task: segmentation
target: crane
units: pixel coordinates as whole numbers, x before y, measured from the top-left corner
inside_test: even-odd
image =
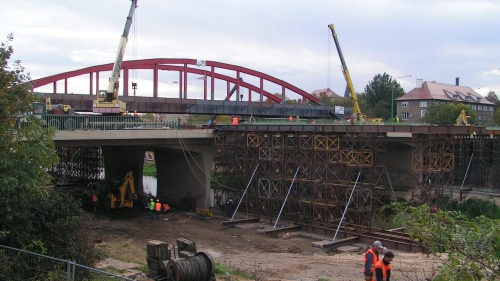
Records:
[[[363,115],[361,112],[361,108],[360,110],[358,99],[356,94],[354,88],[348,69],[343,56],[340,45],[338,40],[337,35],[334,29],[334,26],[335,25],[331,24],[327,26],[330,28],[336,47],[338,53],[341,61],[343,73],[346,81],[347,82],[347,86],[351,94],[351,98],[353,101],[353,118],[358,121],[363,120]]]
[[[99,90],[97,97],[93,102],[93,112],[107,114],[121,114],[126,112],[126,103],[122,101],[118,100],[119,80],[121,67],[128,39],[128,35],[131,27],[134,12],[137,7],[137,0],[131,0],[131,5],[123,33],[121,37],[120,42],[113,67],[107,90]]]

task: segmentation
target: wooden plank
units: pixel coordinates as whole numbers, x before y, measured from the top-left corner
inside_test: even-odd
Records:
[[[323,240],[323,241],[312,242],[312,246],[322,248],[333,248],[357,242],[359,238],[358,236],[353,236],[355,237],[350,237],[341,239],[337,239],[335,242]]]
[[[259,220],[259,218],[251,218],[247,219],[241,219],[230,221],[224,221],[223,220],[222,225],[227,226],[233,226],[239,224],[247,223],[250,222],[258,222]]]

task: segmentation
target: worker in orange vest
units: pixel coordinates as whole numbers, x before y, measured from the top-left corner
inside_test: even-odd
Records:
[[[381,242],[376,240],[373,244],[372,248],[368,249],[364,256],[364,265],[363,269],[364,277],[366,281],[375,281],[374,276],[375,268],[375,264],[378,262],[379,258],[379,254],[380,250],[384,248]]]
[[[232,117],[232,121],[231,125],[238,125],[238,117],[234,116]]]
[[[160,213],[162,208],[162,204],[161,204],[159,199],[156,200],[155,209],[155,215],[157,220],[161,219],[160,218]]]
[[[98,198],[96,194],[95,193],[91,196],[93,207],[93,211],[95,212],[97,211],[98,203]]]
[[[376,281],[390,281],[391,269],[391,268],[390,264],[394,257],[394,254],[390,251],[385,253],[383,259],[379,260],[375,265],[375,271]]]

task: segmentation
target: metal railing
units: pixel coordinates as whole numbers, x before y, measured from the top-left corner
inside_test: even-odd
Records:
[[[75,114],[69,115],[63,114],[47,114],[47,115],[39,117],[43,124],[48,127],[52,127],[58,130],[117,130],[140,129],[182,129],[177,119],[173,120],[169,120],[165,118],[145,116],[136,116],[132,115],[120,116],[109,116],[97,115]],[[26,125],[29,119],[24,118],[19,121],[19,126],[23,126]]]
[[[55,281],[64,280],[134,280],[129,278],[117,275],[101,270],[77,264],[73,262],[52,257],[6,246],[0,245],[0,280],[13,280],[17,281],[34,280],[51,280]]]

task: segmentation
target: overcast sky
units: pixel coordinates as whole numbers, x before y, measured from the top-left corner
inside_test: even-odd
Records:
[[[416,79],[453,85],[459,76],[461,85],[469,87],[484,95],[493,90],[500,97],[500,0],[349,0],[308,1],[300,0],[139,0],[124,60],[155,58],[186,58],[210,60],[242,66],[274,76],[309,92],[328,87],[342,96],[346,85],[340,66],[340,61],[327,24],[333,23],[356,91],[363,92],[366,85],[378,74],[389,73],[393,78],[412,75],[398,80],[407,92],[415,87]],[[0,34],[2,43],[9,33],[14,33],[14,59],[19,59],[33,79],[100,64],[113,62],[131,2],[126,0],[3,0],[0,12]],[[141,87],[153,75],[143,72],[134,73],[143,93],[147,88]],[[176,78],[162,77],[159,82],[168,84]]]

